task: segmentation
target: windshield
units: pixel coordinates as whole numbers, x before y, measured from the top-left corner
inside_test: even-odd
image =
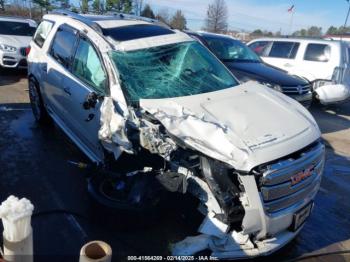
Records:
[[[215,91],[231,87],[237,85],[238,83],[228,70],[205,48],[197,42],[193,41],[189,42],[179,43],[174,44],[127,52],[115,51],[111,51],[111,57],[118,69],[123,88],[129,101],[134,103],[140,99],[149,99],[168,98],[193,95]]]
[[[216,56],[221,60],[225,62],[233,61],[246,62],[260,62],[260,57],[244,44],[236,40],[222,37],[204,37],[209,47]]]
[[[33,36],[35,32],[36,28],[29,25],[29,23],[21,22],[4,21],[0,21],[0,34],[4,35],[8,35],[27,36]]]

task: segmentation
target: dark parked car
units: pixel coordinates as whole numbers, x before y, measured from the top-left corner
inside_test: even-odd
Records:
[[[299,77],[290,75],[284,71],[263,62],[262,59],[243,43],[231,37],[227,36],[203,32],[192,32],[188,31],[187,33],[199,41],[213,52],[231,71],[241,82],[245,82],[251,80],[257,81],[267,86],[283,93],[295,99],[307,107],[311,104],[312,98],[311,86],[309,82]]]

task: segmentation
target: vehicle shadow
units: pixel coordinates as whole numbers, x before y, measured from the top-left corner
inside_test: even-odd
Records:
[[[27,70],[23,69],[9,69],[1,68],[0,66],[0,86],[8,85],[13,84],[20,81],[22,79],[27,77]]]
[[[350,103],[346,102],[344,103],[326,106],[319,104],[313,104],[309,110],[314,117],[318,124],[322,133],[325,134],[339,131],[344,130],[350,128]]]

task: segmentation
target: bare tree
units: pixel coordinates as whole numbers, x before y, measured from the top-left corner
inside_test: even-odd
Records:
[[[147,3],[141,13],[141,16],[146,17],[153,19],[155,18],[154,12],[153,11],[150,5],[148,4]]]
[[[172,18],[170,24],[172,28],[182,30],[186,29],[186,23],[187,25],[186,19],[184,15],[181,10],[177,10],[173,17]]]
[[[5,9],[5,0],[0,0],[0,10],[4,11]]]
[[[143,7],[143,0],[134,0],[133,2],[133,6],[135,14],[135,15],[139,15],[138,16],[141,14]]]
[[[171,18],[170,20],[169,10],[167,8],[163,8],[157,13],[156,18],[156,19],[166,24],[170,24]]]
[[[207,13],[207,17],[205,21],[205,25],[204,28],[206,31],[218,33],[224,33],[227,31],[228,27],[228,11],[227,6],[225,0],[214,0],[214,2],[208,6]]]

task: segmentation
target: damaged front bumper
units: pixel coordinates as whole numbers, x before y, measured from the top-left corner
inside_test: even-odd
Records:
[[[255,241],[254,244],[248,240],[244,240],[247,242],[242,242],[243,238],[237,234],[234,236],[228,235],[224,239],[216,238],[203,234],[193,237],[189,237],[182,241],[177,243],[173,247],[172,254],[176,256],[186,256],[193,255],[202,250],[209,249],[213,250],[210,256],[220,259],[245,259],[269,255],[277,251],[282,248],[295,238],[302,228],[302,227],[294,232],[286,231],[282,232],[271,238],[259,241]],[[241,237],[241,244],[237,242],[239,237]]]
[[[239,228],[234,228],[218,219],[216,215],[220,210],[211,192],[207,192],[206,202],[204,203],[208,208],[208,214],[198,229],[199,235],[192,237],[188,237],[172,246],[173,255],[194,255],[202,250],[209,249],[214,257],[226,259],[240,259],[271,254],[281,248],[293,239],[300,231],[306,219],[312,211],[313,201],[319,189],[324,165],[324,159],[325,147],[320,141],[315,143],[289,157],[268,165],[260,170],[260,176],[244,174],[238,176],[243,192],[240,197],[240,201],[244,209],[244,217]]]

